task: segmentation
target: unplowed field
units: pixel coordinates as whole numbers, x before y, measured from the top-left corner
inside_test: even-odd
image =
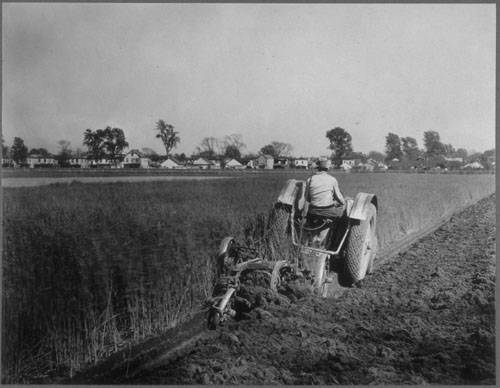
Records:
[[[170,354],[146,369],[116,378],[113,383],[136,384],[350,384],[495,384],[495,197],[491,196],[459,214],[441,228],[411,246],[392,260],[382,265],[356,288],[346,289],[334,299],[320,299],[305,291],[293,290],[286,294],[274,294],[262,289],[254,288],[253,310],[239,321],[231,321],[215,331],[208,332],[188,346]]]

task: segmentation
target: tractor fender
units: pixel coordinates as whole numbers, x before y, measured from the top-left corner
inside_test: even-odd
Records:
[[[306,182],[294,179],[289,179],[281,191],[278,198],[276,205],[282,204],[291,206],[298,210],[302,210],[304,206],[305,202],[305,183]]]
[[[234,240],[234,238],[232,237],[225,237],[221,242],[219,248],[217,252],[217,256],[219,257],[227,253],[229,248],[229,246]]]
[[[378,212],[378,203],[377,198],[375,194],[365,193],[360,192],[356,196],[353,203],[348,215],[349,219],[366,220],[367,216],[368,208],[370,204],[373,204]]]

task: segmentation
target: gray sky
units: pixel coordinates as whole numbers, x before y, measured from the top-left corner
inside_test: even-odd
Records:
[[[58,139],[70,140],[73,149],[82,148],[83,130],[109,127],[122,127],[132,148],[150,147],[164,154],[161,141],[155,138],[155,123],[162,118],[180,133],[181,142],[174,152],[191,154],[204,137],[221,137],[235,133],[241,134],[247,146],[244,152],[255,152],[272,141],[292,143],[294,156],[328,155],[326,132],[337,125],[351,133],[355,152],[384,151],[387,132],[414,137],[423,149],[423,132],[430,130],[438,131],[444,143],[469,150],[484,151],[495,146],[495,70],[496,30],[495,4],[116,4],[90,4],[3,3],[2,32],[3,55],[2,128],[6,144],[10,146],[15,136],[22,137],[29,148],[45,148],[56,153]]]

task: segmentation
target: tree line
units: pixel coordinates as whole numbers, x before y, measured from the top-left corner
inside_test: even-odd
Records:
[[[21,137],[15,137],[11,147],[6,146],[2,135],[2,155],[13,160],[19,165],[26,161],[29,156],[38,156],[44,158],[53,157],[62,166],[69,165],[69,159],[80,158],[86,153],[86,157],[97,162],[102,159],[108,159],[115,165],[124,160],[124,152],[129,146],[124,131],[120,128],[108,127],[96,130],[88,129],[84,131],[82,145],[86,146],[86,152],[79,149],[73,150],[69,141],[60,139],[57,143],[58,153],[53,155],[43,148],[33,148],[29,150]],[[210,137],[205,137],[196,148],[195,155],[201,157],[210,159],[219,158],[241,159],[243,157],[250,159],[259,156],[250,152],[243,156],[243,151],[246,147],[241,134],[231,134],[222,138]],[[165,149],[165,156],[159,155],[152,148],[144,147],[140,150],[142,154],[155,162],[173,156],[181,161],[188,159],[184,153],[172,155],[172,152],[180,142],[179,132],[175,131],[175,127],[161,119],[156,122],[156,133],[155,138],[160,139]],[[275,158],[291,156],[292,146],[288,143],[274,141],[260,148],[260,153],[268,154]]]
[[[424,148],[420,150],[416,139],[410,136],[402,137],[397,134],[389,132],[385,138],[385,153],[373,151],[366,154],[354,152],[352,145],[352,137],[346,130],[340,127],[336,127],[326,132],[326,136],[330,143],[328,148],[332,151],[332,161],[335,166],[340,167],[344,159],[354,159],[358,158],[364,162],[368,159],[372,159],[378,162],[382,162],[387,163],[396,168],[407,169],[413,167],[439,167],[443,168],[447,167],[456,168],[460,167],[464,162],[479,162],[486,167],[491,167],[491,159],[495,157],[495,149],[493,148],[484,152],[473,152],[469,154],[467,150],[462,148],[456,149],[450,144],[446,144],[441,141],[439,133],[433,130],[426,131],[423,138]]]
[[[423,142],[424,148],[419,148],[416,138],[404,136],[389,132],[385,138],[385,152],[371,151],[366,154],[354,151],[352,144],[352,138],[348,131],[340,127],[335,127],[325,132],[329,143],[327,148],[332,152],[331,157],[333,166],[340,167],[344,159],[358,159],[364,162],[369,159],[390,164],[402,168],[407,168],[425,165],[429,167],[457,165],[461,164],[458,158],[465,162],[478,161],[486,167],[495,155],[495,148],[482,152],[469,152],[462,148],[456,149],[450,144],[441,143],[439,132],[432,130],[424,132]],[[82,145],[86,146],[86,156],[92,160],[108,159],[115,165],[123,160],[124,152],[129,146],[124,131],[120,128],[108,127],[96,130],[88,129],[84,130]],[[196,148],[195,155],[209,159],[240,158],[250,159],[255,158],[259,155],[252,153],[242,154],[246,147],[241,134],[231,134],[222,138],[210,137],[205,137]],[[44,148],[33,148],[29,151],[22,138],[15,137],[11,147],[6,146],[2,135],[2,147],[3,157],[8,156],[18,164],[22,164],[31,154],[43,157],[54,157],[61,166],[68,165],[70,159],[83,156],[84,152],[79,148],[73,150],[69,141],[61,140],[57,142],[58,154],[52,155]],[[173,126],[161,119],[155,124],[156,138],[160,140],[165,150],[165,156],[158,155],[153,149],[146,147],[142,148],[141,153],[155,161],[173,156],[181,161],[188,159],[184,153],[172,155],[172,152],[180,142],[180,135]],[[273,141],[260,148],[259,154],[269,155],[275,158],[291,158],[294,147],[286,142]]]

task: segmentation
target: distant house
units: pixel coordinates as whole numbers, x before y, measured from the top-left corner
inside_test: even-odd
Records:
[[[75,168],[89,168],[90,166],[90,160],[86,157],[82,157],[84,156],[80,157],[72,158],[68,160],[69,164],[70,167]]]
[[[444,157],[445,164],[444,162],[442,166],[450,170],[454,170],[463,168],[463,158],[459,157]]]
[[[459,157],[444,157],[444,160],[448,162],[452,162],[463,163],[463,158]]]
[[[273,169],[274,167],[274,158],[270,155],[262,154],[257,158],[258,166],[259,168],[266,169]]]
[[[294,160],[294,167],[298,169],[308,169],[309,161],[307,158],[300,158]]]
[[[58,165],[57,161],[55,159],[52,155],[44,155],[46,156],[38,155],[28,155],[27,159],[26,160],[26,164],[30,167],[28,168],[43,167],[53,167]]]
[[[476,161],[476,162],[469,163],[463,166],[463,169],[484,169],[484,166],[480,163]]]
[[[218,159],[209,159],[209,161],[211,164],[212,165],[208,168],[215,169],[220,169],[222,168],[222,164],[220,160]]]
[[[288,158],[280,157],[279,157],[274,160],[273,168],[277,169],[281,169],[288,168],[290,164],[289,160]]]
[[[317,161],[319,160],[315,159],[312,159],[308,160],[308,168],[311,169],[317,168]]]
[[[359,166],[365,171],[370,171],[370,172],[374,171],[376,167],[376,163],[370,162],[365,162],[367,163],[362,164],[364,163],[357,165]]]
[[[225,168],[230,169],[243,169],[245,166],[235,159],[234,158],[232,159],[226,159],[225,162]]]
[[[192,163],[193,168],[206,169],[207,169],[211,168],[212,164],[210,161],[204,158],[201,157],[193,161],[193,165]]]
[[[346,164],[351,166],[355,166],[361,163],[361,159],[343,159],[342,162],[342,164]]]
[[[358,168],[360,170],[369,171],[382,170],[386,170],[387,168],[388,167],[384,164],[380,162],[378,162],[372,159],[368,159],[367,163],[362,163],[355,166],[354,167],[354,168]]]
[[[2,158],[2,167],[16,167],[17,165],[15,161],[13,159],[9,158]]]
[[[252,159],[254,160],[249,160],[246,164],[246,168],[251,169],[255,169],[259,168],[259,163],[258,159]]]
[[[340,165],[340,169],[345,171],[349,171],[354,167],[350,164],[343,163]]]
[[[160,165],[161,168],[170,169],[182,169],[186,168],[181,162],[174,158],[170,156],[165,160]]]
[[[113,167],[113,163],[111,159],[107,158],[102,158],[98,160],[97,161],[92,159],[90,160],[89,161],[89,166],[92,168],[109,168]]]
[[[147,157],[140,151],[136,150],[132,150],[126,154],[123,158],[121,165],[125,168],[149,168],[151,160]]]

